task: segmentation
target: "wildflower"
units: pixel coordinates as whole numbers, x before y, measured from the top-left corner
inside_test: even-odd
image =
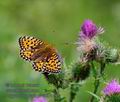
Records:
[[[80,37],[83,38],[87,38],[91,39],[96,36],[96,35],[104,32],[103,28],[99,27],[98,27],[90,20],[85,20],[82,26],[81,27]]]
[[[47,102],[46,98],[42,96],[38,97],[39,96],[35,97],[34,97],[32,102]]]
[[[120,83],[119,85],[118,81],[116,81],[115,79],[113,80],[109,83],[108,84],[104,89],[104,91],[103,89],[104,94],[109,96],[115,94],[120,93]]]
[[[78,42],[76,44],[78,45],[77,49],[79,50],[77,51],[80,51],[86,54],[91,54],[89,53],[94,52],[96,51],[93,51],[97,49],[97,45],[95,40],[95,36],[96,38],[97,34],[100,34],[104,32],[103,28],[95,26],[97,25],[95,24],[90,20],[85,20],[81,27],[81,31],[80,32]]]
[[[87,53],[91,52],[91,50],[93,50],[96,46],[96,45],[95,41],[87,38],[85,39],[83,39],[77,42],[78,47],[77,48],[78,51],[81,51]]]

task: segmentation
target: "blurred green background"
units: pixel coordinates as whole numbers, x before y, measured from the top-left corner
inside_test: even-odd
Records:
[[[8,83],[38,83],[41,85],[40,89],[42,94],[42,89],[50,88],[48,84],[40,74],[39,72],[35,72],[32,68],[31,64],[22,60],[19,55],[19,51],[18,38],[25,35],[34,36],[48,42],[52,44],[56,47],[63,57],[68,65],[77,58],[76,55],[76,46],[71,44],[67,45],[64,43],[71,43],[76,41],[79,33],[80,26],[85,19],[92,19],[96,24],[101,26],[105,28],[105,33],[101,37],[102,41],[109,43],[110,47],[120,48],[120,0],[0,0],[0,102],[28,102],[28,98],[9,98],[6,93],[6,89],[5,84]],[[93,79],[89,78],[86,82],[84,86],[80,88],[80,90],[76,97],[74,102],[88,102],[90,95],[85,91],[92,91],[93,83]],[[108,65],[105,71],[106,77],[108,79],[116,78],[120,79],[120,65]],[[68,91],[64,91],[64,94],[66,95]]]

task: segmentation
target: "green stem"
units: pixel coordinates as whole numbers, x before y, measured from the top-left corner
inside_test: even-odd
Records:
[[[101,62],[100,75],[103,76],[105,67],[107,65],[103,62]]]
[[[103,74],[105,67],[105,63],[102,63],[101,61],[100,66],[100,70],[97,71],[99,71],[98,73],[94,66],[93,62],[91,63],[92,67],[94,74],[93,72],[95,80],[94,83],[94,89],[93,93],[96,94],[100,85],[100,79],[103,75]],[[95,97],[93,95],[90,100],[90,102],[94,102]]]
[[[61,97],[59,93],[57,88],[55,88],[53,94],[54,92],[54,102],[61,102]]]
[[[54,94],[54,102],[67,102],[65,97],[61,97],[60,92],[59,94],[59,89],[57,88],[55,88],[53,92]]]
[[[75,97],[76,93],[71,92],[70,94],[70,98],[69,102],[73,102],[73,101]]]
[[[60,77],[54,74],[44,73],[43,73],[45,77],[48,82],[48,83],[53,84],[55,88],[54,88],[53,92],[54,98],[54,102],[66,102],[64,97],[62,98],[59,92],[59,88],[62,87],[62,82],[63,80],[59,78]],[[61,80],[62,80],[62,81],[61,82]]]
[[[94,89],[93,93],[96,94],[100,84],[100,80],[99,79],[95,79],[94,85]],[[95,97],[93,95],[90,100],[90,102],[94,102]]]
[[[71,84],[71,85],[70,89],[71,87],[70,91],[71,89],[70,93],[70,97],[69,102],[73,102],[73,100],[74,100],[76,95],[79,90],[80,85],[78,83],[75,83]]]
[[[73,102],[74,99],[76,94],[73,90],[74,85],[71,85],[70,98],[69,102]]]

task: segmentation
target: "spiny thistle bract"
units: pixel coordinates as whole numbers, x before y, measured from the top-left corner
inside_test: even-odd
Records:
[[[81,80],[81,81],[87,79],[85,78],[89,77],[90,71],[90,65],[88,64],[83,65],[79,62],[74,63],[71,67],[72,67],[72,77],[73,81],[78,82]]]

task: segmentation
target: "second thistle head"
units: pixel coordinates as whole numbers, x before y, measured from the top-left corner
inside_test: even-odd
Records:
[[[106,102],[120,102],[120,85],[118,81],[114,79],[110,82],[109,82],[103,90],[103,92],[105,96],[103,97],[105,97],[104,100]]]

